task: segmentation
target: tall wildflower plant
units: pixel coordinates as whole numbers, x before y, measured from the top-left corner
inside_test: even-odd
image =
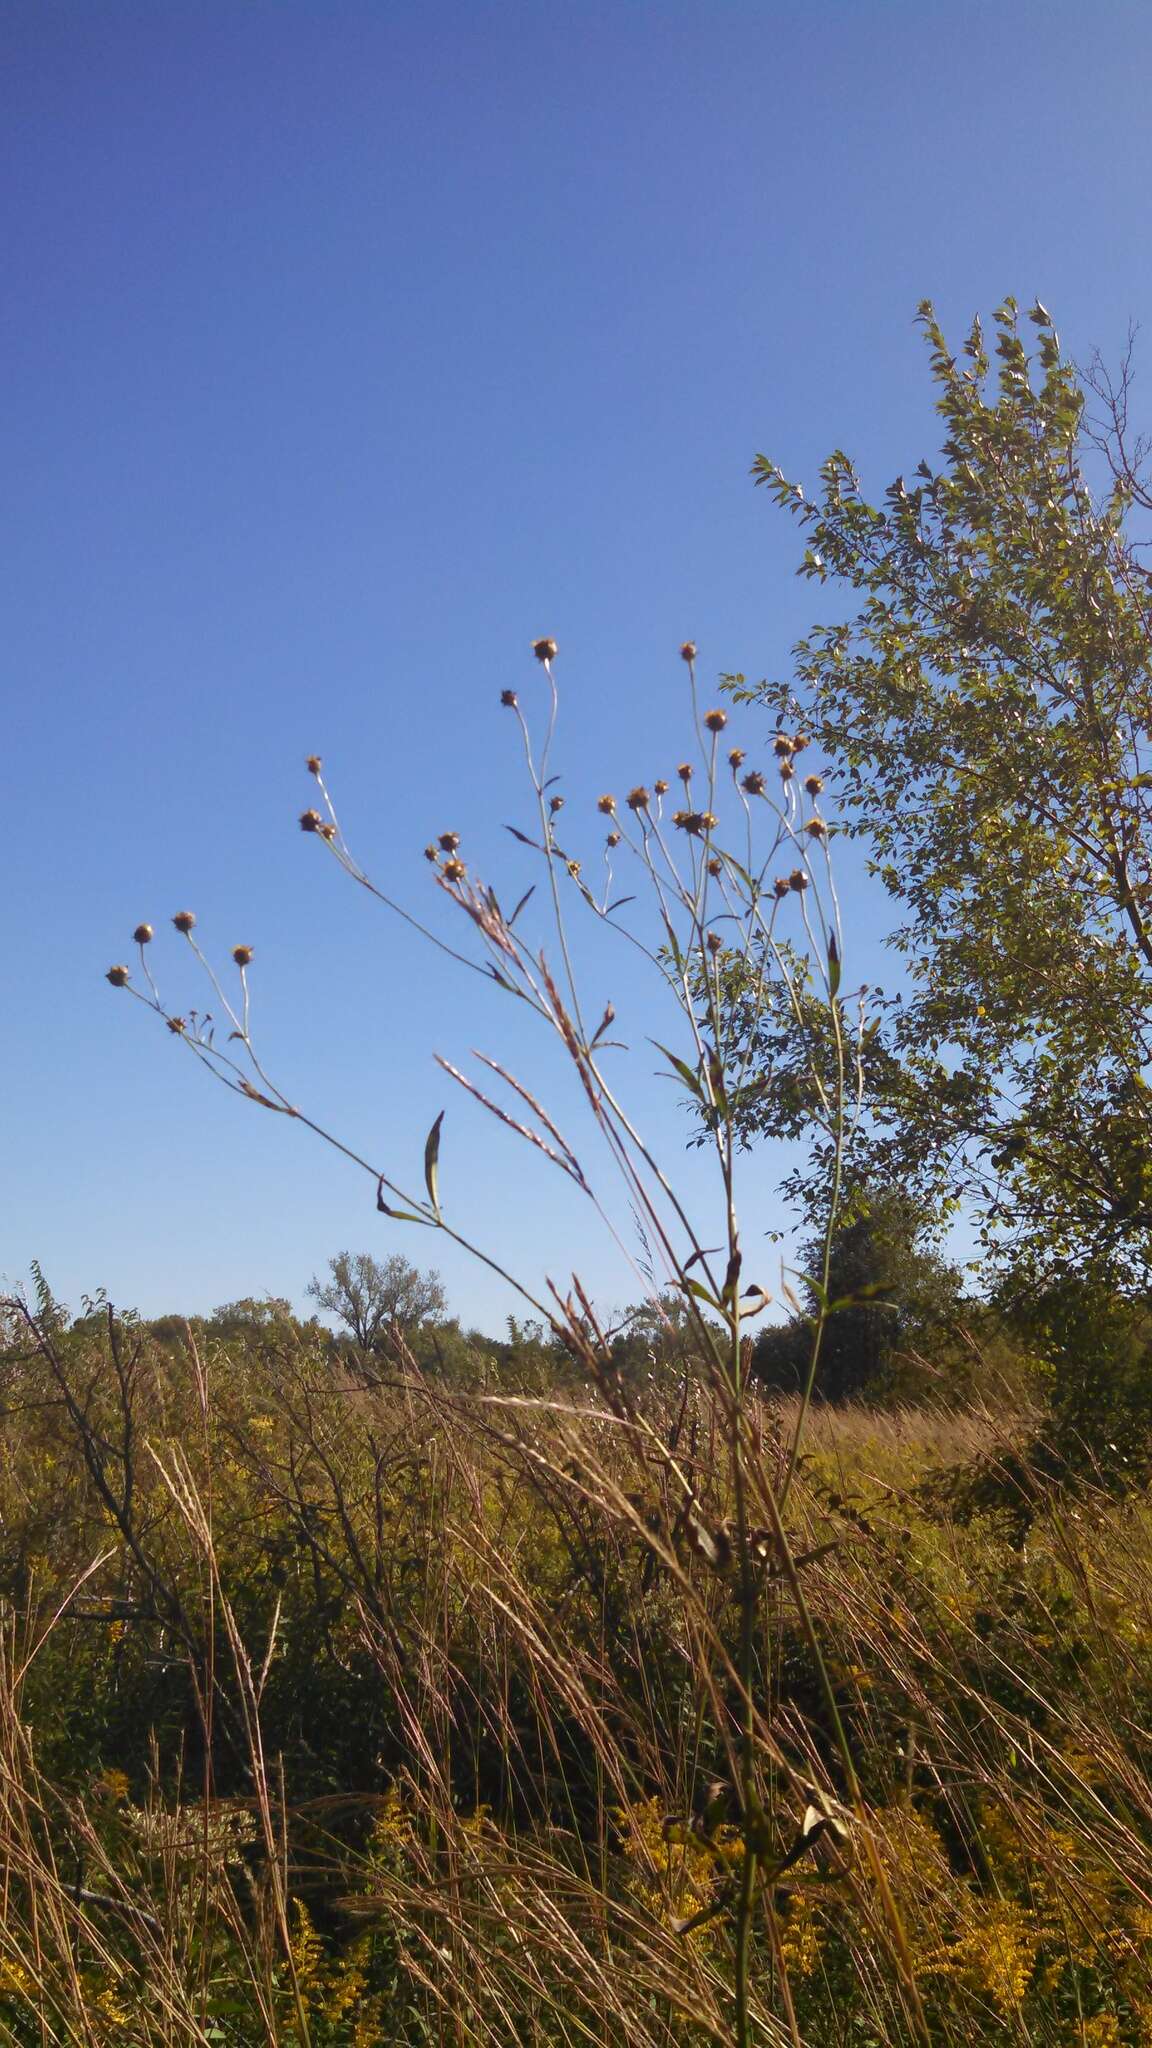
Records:
[[[439,1169],[443,1111],[432,1122],[415,1186],[288,1098],[269,1071],[254,1037],[250,996],[251,946],[236,946],[225,970],[202,948],[191,911],[172,918],[210,992],[207,1008],[170,1008],[152,968],[153,927],[137,926],[138,974],[118,965],[107,976],[148,1009],[214,1078],[258,1108],[294,1118],[371,1178],[379,1210],[404,1224],[448,1235],[512,1286],[570,1355],[592,1395],[550,1438],[516,1438],[544,1484],[566,1490],[644,1551],[652,1581],[673,1580],[683,1605],[690,1705],[673,1811],[654,1815],[635,1797],[621,1825],[625,1847],[639,1829],[651,1865],[696,1872],[666,1930],[694,1957],[696,2011],[709,2039],[799,2041],[780,1900],[800,1868],[842,1889],[873,1956],[887,1957],[885,1994],[910,2037],[927,2038],[912,1956],[890,1888],[882,1843],[861,1789],[805,1582],[808,1564],[793,1496],[828,1302],[828,1258],[862,1086],[865,1000],[842,991],[842,936],[818,772],[808,764],[804,732],[780,731],[768,767],[751,766],[728,732],[728,712],[699,702],[696,646],[682,646],[692,711],[688,755],[668,776],[598,797],[603,859],[595,870],[575,854],[553,760],[558,710],[556,642],[542,638],[532,647],[544,693],[538,714],[502,693],[522,750],[535,816],[515,837],[538,874],[512,901],[474,870],[455,831],[426,847],[432,882],[461,918],[463,937],[451,944],[380,886],[346,837],[318,756],[307,762],[318,795],[299,825],[348,878],[461,965],[529,1007],[577,1075],[586,1133],[565,1132],[537,1086],[486,1055],[468,1072],[439,1057],[448,1078],[577,1188],[608,1231],[621,1188],[638,1224],[639,1254],[616,1242],[645,1280],[652,1315],[688,1329],[680,1398],[655,1402],[617,1365],[613,1331],[576,1274],[539,1283],[511,1271],[500,1245],[477,1242],[457,1227]],[[807,1276],[817,1304],[807,1387],[787,1428],[773,1439],[749,1390],[750,1325],[770,1301],[740,1238],[738,1135],[771,1079],[758,1069],[741,1023],[751,1002],[791,1019],[790,1062],[803,1064],[822,1142],[830,1160],[823,1273]],[[670,1021],[645,1034],[686,1096],[714,1166],[713,1213],[700,1231],[672,1171],[643,1132],[620,1084],[615,1010],[580,985],[576,932],[588,918],[641,958]],[[772,1664],[785,1606],[808,1644],[817,1704],[804,1716],[787,1701]],[[639,1766],[612,1757],[608,1720],[582,1695],[603,1786],[640,1793]],[[654,1970],[651,1992],[685,2011],[684,1969]],[[618,1180],[612,1194],[589,1166],[588,1132]],[[499,1433],[501,1411],[525,1404],[489,1392],[477,1397]],[[543,902],[545,935],[528,931]]]

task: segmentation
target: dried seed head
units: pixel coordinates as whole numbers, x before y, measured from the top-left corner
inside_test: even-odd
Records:
[[[532,651],[538,661],[545,664],[556,658],[558,651],[557,642],[551,638],[540,638],[533,642]]]
[[[306,832],[314,832],[318,831],[322,823],[321,815],[314,809],[310,809],[301,814],[299,821],[301,829]]]
[[[681,645],[680,651],[681,659],[687,663],[691,663],[697,658],[697,644],[689,640]]]
[[[428,844],[424,850],[424,856],[427,861],[434,863],[439,859],[439,850],[435,844]]]
[[[719,934],[713,931],[708,933],[706,942],[708,949],[713,956],[719,953],[722,947],[722,940]]]
[[[744,749],[737,747],[730,750],[728,757],[728,762],[734,772],[738,770],[746,757]]]
[[[693,775],[693,765],[685,761],[678,765],[677,772],[679,778],[686,787]]]
[[[613,848],[620,843],[621,835],[619,831],[614,830],[607,835],[606,844],[609,848]]]
[[[176,1016],[166,1018],[167,1029],[175,1035],[182,1035],[186,1029],[186,1024],[184,1018]]]
[[[810,736],[806,734],[801,734],[794,737],[792,741],[792,751],[795,753],[801,753],[810,743]]]
[[[708,811],[696,812],[682,810],[675,813],[672,821],[674,826],[693,836],[702,836],[705,832],[715,829],[717,822],[715,815]]]
[[[787,735],[781,734],[776,736],[773,744],[775,754],[779,757],[789,757],[795,749],[795,741]]]
[[[181,911],[174,915],[172,922],[177,931],[187,935],[192,931],[196,923],[195,915],[189,911]]]
[[[465,864],[460,860],[453,858],[446,860],[441,871],[445,879],[451,882],[460,882],[464,879],[466,872]]]
[[[317,755],[314,754],[307,757],[306,762],[307,769],[312,775],[317,777],[320,775],[322,767],[322,759]]]
[[[553,816],[560,811],[564,806],[565,802],[563,795],[555,794],[550,800],[550,811]]]
[[[805,778],[804,786],[809,795],[816,796],[822,792],[824,785],[822,777],[816,774],[812,774]]]
[[[779,774],[782,781],[787,782],[794,778],[795,770],[791,759],[785,758],[780,761],[779,768]]]
[[[115,965],[107,971],[106,978],[113,987],[124,987],[130,982],[130,976],[129,969],[124,965]]]
[[[766,787],[766,781],[763,772],[759,770],[751,770],[743,777],[741,787],[748,795],[763,795]]]
[[[333,843],[337,835],[336,825],[330,821],[324,821],[318,827],[319,834],[326,842]]]
[[[569,859],[566,863],[566,872],[574,879],[579,879],[581,872],[581,862],[577,859]]]
[[[668,782],[661,778],[656,780],[654,784],[654,791],[657,796],[661,797],[668,792],[669,786]]]
[[[154,936],[153,927],[145,922],[137,925],[132,936],[136,944],[142,946],[148,944]]]
[[[614,814],[616,807],[616,799],[610,794],[604,794],[598,800],[597,808],[600,812],[607,815]]]
[[[706,728],[713,733],[718,733],[724,729],[728,722],[728,715],[722,708],[714,708],[705,713],[703,722]]]
[[[244,969],[250,964],[253,958],[253,949],[246,945],[237,945],[232,950],[232,959],[239,968]]]
[[[788,877],[776,877],[773,886],[774,895],[778,899],[785,897],[790,891],[790,882]]]
[[[720,859],[713,855],[708,861],[707,866],[707,872],[714,878],[719,878],[723,871],[723,865]]]
[[[460,834],[451,830],[440,834],[438,843],[441,849],[450,854],[456,852],[460,843]]]
[[[518,699],[515,692],[511,688],[507,688],[501,691],[500,701],[501,705],[510,708],[518,708]]]
[[[790,890],[800,893],[807,889],[809,885],[809,879],[806,873],[801,869],[797,868],[791,872],[788,879]]]
[[[650,800],[648,790],[642,786],[637,786],[630,791],[626,799],[627,805],[635,812],[647,810]],[[656,784],[659,793],[660,785]]]
[[[821,839],[826,836],[827,828],[823,820],[818,818],[813,818],[807,822],[805,829],[808,834],[816,839]]]

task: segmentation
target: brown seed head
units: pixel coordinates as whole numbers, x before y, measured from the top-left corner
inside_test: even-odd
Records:
[[[775,738],[773,745],[775,754],[779,757],[789,757],[795,749],[795,741],[787,735],[781,734]]]
[[[766,781],[763,772],[759,770],[751,770],[743,777],[741,787],[748,795],[763,795],[766,787]]]
[[[795,774],[795,769],[791,759],[785,758],[779,762],[779,774],[782,781],[787,782],[793,779]]]
[[[235,964],[242,969],[247,967],[253,959],[253,948],[246,945],[237,945],[232,950],[232,958]]]
[[[606,844],[609,848],[613,848],[620,843],[621,835],[618,831],[614,830],[607,835]]]
[[[319,776],[322,768],[322,759],[317,755],[314,754],[307,757],[306,762],[307,770],[314,776]]]
[[[550,811],[552,815],[556,814],[564,807],[565,801],[563,795],[555,794],[550,800]]]
[[[639,812],[647,809],[650,801],[649,794],[646,788],[642,786],[637,786],[630,791],[626,799],[627,806],[635,812]]]
[[[107,971],[106,978],[113,987],[124,987],[129,983],[130,977],[129,969],[124,965],[115,965]]]
[[[713,931],[708,933],[706,942],[708,949],[713,956],[719,953],[722,947],[722,940],[719,934]]]
[[[778,899],[785,897],[790,891],[790,883],[788,877],[776,877],[773,886],[774,895]]]
[[[616,799],[610,794],[604,794],[598,800],[597,808],[600,812],[607,815],[614,814],[616,807]]]
[[[794,753],[801,753],[810,743],[810,736],[806,734],[801,734],[794,737],[792,744],[792,749]]]
[[[518,699],[515,692],[511,688],[507,688],[501,691],[500,701],[501,705],[508,708],[518,708]]]
[[[299,821],[300,827],[304,832],[315,832],[319,830],[322,820],[320,815],[315,809],[310,809],[301,814]]]
[[[325,821],[319,825],[318,830],[321,837],[328,843],[333,843],[337,835],[336,825],[330,821]]]
[[[138,925],[134,930],[133,937],[136,944],[142,946],[148,944],[154,936],[153,928],[150,924],[145,922]]]
[[[805,829],[808,834],[816,839],[821,839],[826,836],[827,828],[823,820],[818,818],[813,818],[807,822]]]
[[[677,769],[677,774],[679,778],[686,787],[693,775],[693,765],[687,762],[682,762]]]
[[[805,778],[804,788],[811,796],[817,796],[822,792],[824,785],[822,777],[816,774],[812,774]]]
[[[797,868],[791,872],[788,879],[790,890],[800,893],[807,889],[809,885],[809,879],[806,873],[801,869]]]
[[[693,836],[700,836],[716,827],[717,818],[709,811],[695,812],[682,810],[674,813],[672,822],[674,826]]]
[[[186,1029],[186,1024],[184,1018],[177,1016],[173,1016],[166,1019],[167,1028],[175,1035],[182,1035]]]
[[[654,784],[654,791],[657,796],[661,797],[668,792],[669,786],[668,782],[661,778],[656,780]]]
[[[579,879],[581,872],[581,862],[577,859],[569,859],[566,863],[566,869],[569,875],[574,879]]]
[[[728,714],[721,708],[714,708],[705,713],[703,722],[706,728],[713,733],[718,733],[724,729],[728,722]]]
[[[537,660],[544,665],[557,657],[558,650],[557,642],[551,638],[540,638],[533,642],[532,650]]]
[[[464,880],[466,872],[465,864],[460,860],[453,858],[446,861],[441,871],[445,879],[451,882],[458,883]]]
[[[455,853],[460,843],[460,834],[453,831],[443,832],[439,837],[439,845],[447,854]]]
[[[424,850],[424,856],[427,861],[434,863],[439,859],[439,850],[435,844],[428,844]]]
[[[176,930],[186,935],[193,931],[196,921],[195,915],[189,911],[181,911],[174,915],[172,922]]]
[[[689,640],[681,645],[680,651],[681,659],[686,663],[691,663],[697,658],[697,644]]]
[[[719,878],[723,871],[723,865],[720,859],[716,855],[709,858],[707,865],[707,870],[710,876],[714,878]]]
[[[730,750],[728,757],[729,764],[734,772],[738,770],[746,757],[744,749],[737,747]]]

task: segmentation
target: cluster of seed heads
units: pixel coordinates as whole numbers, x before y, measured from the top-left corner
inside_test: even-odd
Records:
[[[192,911],[183,910],[176,913],[171,920],[176,930],[184,936],[190,936],[196,925],[196,916]],[[130,969],[124,964],[117,964],[106,971],[106,978],[113,987],[126,987],[131,979]],[[254,948],[241,944],[231,948],[231,958],[242,971],[250,965],[254,957]],[[133,941],[141,950],[154,939],[154,928],[149,922],[140,922],[133,931]],[[183,1032],[185,1027],[183,1019],[168,1019],[169,1028]]]

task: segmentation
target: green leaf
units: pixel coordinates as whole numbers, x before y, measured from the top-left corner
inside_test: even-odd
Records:
[[[424,1174],[430,1202],[438,1220],[441,1216],[438,1189],[438,1167],[441,1129],[445,1113],[443,1109],[434,1120],[426,1141],[424,1155]]]
[[[669,1062],[697,1100],[702,1100],[702,1086],[698,1075],[690,1067],[657,1041],[650,1041]]]

